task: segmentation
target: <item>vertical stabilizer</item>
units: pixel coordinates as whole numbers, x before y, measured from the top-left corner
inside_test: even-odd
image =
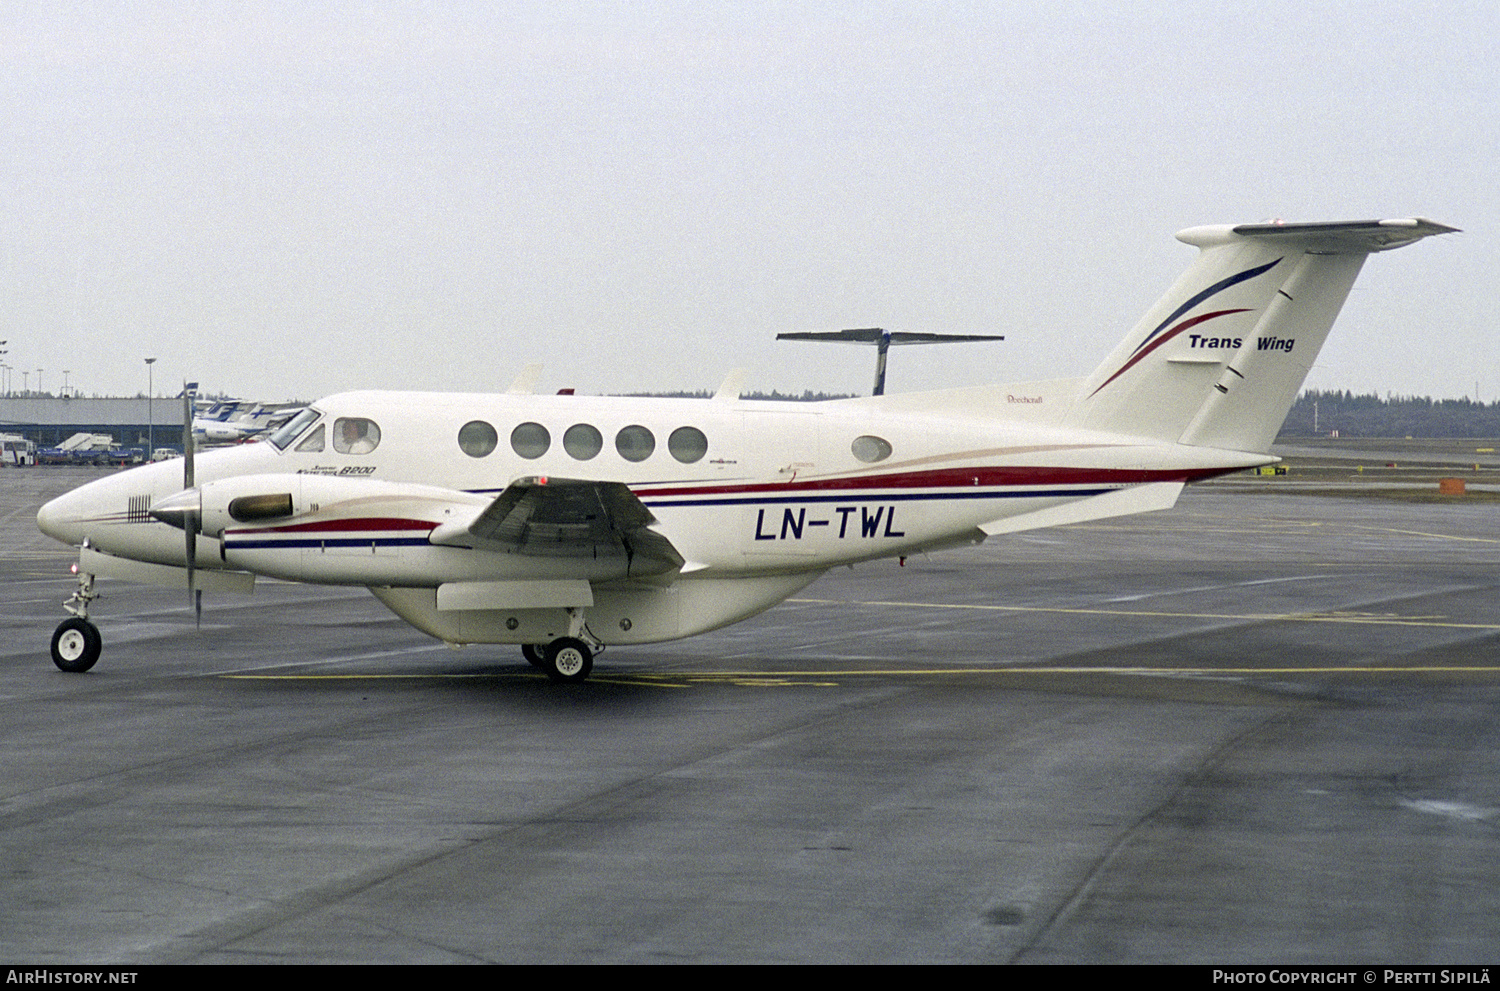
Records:
[[[1194,228],[1179,233],[1179,239],[1202,249],[1196,261],[1083,385],[1075,410],[1077,425],[1198,446],[1262,452],[1270,446],[1368,254],[1456,230],[1425,219],[1301,224],[1266,224]]]

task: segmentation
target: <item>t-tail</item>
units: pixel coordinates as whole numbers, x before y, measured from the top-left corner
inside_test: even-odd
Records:
[[[1265,453],[1284,420],[1368,254],[1398,247],[1457,229],[1423,219],[1198,227],[1179,232],[1178,239],[1202,249],[1197,259],[1083,385],[1073,412],[1079,426],[1196,446]]]

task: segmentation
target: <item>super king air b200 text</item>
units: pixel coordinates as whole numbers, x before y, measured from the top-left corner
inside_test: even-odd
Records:
[[[751,617],[794,594],[833,566],[979,542],[998,534],[1168,508],[1186,483],[1276,461],[1266,453],[1367,256],[1456,229],[1422,219],[1199,227],[1177,235],[1201,250],[1191,267],[1087,378],[862,398],[816,404],[600,397],[354,392],[316,402],[257,444],[137,468],[81,487],[44,505],[37,520],[44,533],[80,549],[78,585],[52,643],[53,660],[65,671],[87,671],[100,656],[101,638],[86,616],[97,575],[201,590],[250,590],[257,575],[309,583],[365,586],[404,621],[449,644],[509,643],[556,680],[582,681],[600,647],[685,638]]]

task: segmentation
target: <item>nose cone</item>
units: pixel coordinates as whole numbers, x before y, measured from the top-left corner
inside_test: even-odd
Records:
[[[76,490],[51,500],[43,505],[37,515],[38,528],[46,535],[63,543],[71,545],[81,544],[86,535],[85,503],[89,501],[81,497],[81,490]]]

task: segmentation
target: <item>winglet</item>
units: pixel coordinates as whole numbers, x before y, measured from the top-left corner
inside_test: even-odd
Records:
[[[729,372],[712,397],[715,401],[734,401],[740,399],[748,373],[747,368],[735,368]]]
[[[542,363],[528,363],[513,381],[507,390],[507,394],[516,395],[532,395],[540,377],[543,367]]]

